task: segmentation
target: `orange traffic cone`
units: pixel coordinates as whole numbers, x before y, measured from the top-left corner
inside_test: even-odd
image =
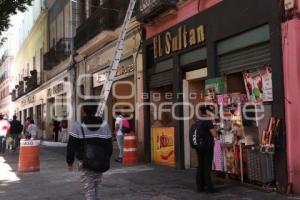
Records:
[[[18,170],[20,173],[29,172],[35,172],[40,170],[40,150],[39,146],[40,142],[39,140],[28,140],[22,139],[20,143],[20,147],[19,160]]]
[[[138,161],[137,156],[136,140],[136,136],[135,136],[134,132],[130,132],[130,133],[125,135],[124,138],[124,146],[123,163],[125,165],[132,165],[137,164]]]

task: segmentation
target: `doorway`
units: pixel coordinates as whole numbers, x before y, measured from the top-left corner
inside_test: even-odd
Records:
[[[188,120],[184,120],[184,135],[185,143],[184,141],[185,151],[185,168],[194,168],[198,166],[198,163],[196,151],[190,147],[189,138],[189,131],[191,126],[195,123],[197,119],[196,115],[197,109],[197,104],[204,102],[204,95],[205,83],[203,79],[194,79],[190,80],[183,80],[184,102],[190,104],[190,106],[184,106],[184,116],[190,116]]]

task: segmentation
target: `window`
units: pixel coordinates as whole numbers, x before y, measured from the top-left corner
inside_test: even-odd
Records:
[[[26,75],[29,76],[30,66],[29,62],[28,64],[27,62],[27,68]]]
[[[37,57],[33,56],[33,70],[37,69],[36,68],[36,58]]]

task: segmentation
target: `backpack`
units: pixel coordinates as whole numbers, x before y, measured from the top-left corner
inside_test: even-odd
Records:
[[[206,147],[207,145],[207,136],[205,132],[206,131],[201,131],[202,125],[203,125],[203,121],[197,121],[191,126],[189,134],[189,138],[191,147],[195,149],[202,149]]]
[[[123,133],[127,133],[131,132],[131,126],[129,120],[125,118],[123,118],[122,121],[121,132]]]
[[[93,171],[102,173],[105,172],[110,169],[110,156],[107,152],[103,146],[91,143],[88,143],[86,139],[84,130],[82,126],[81,125],[81,129],[83,136],[83,144],[82,142],[83,157],[82,164],[85,169],[91,170]]]

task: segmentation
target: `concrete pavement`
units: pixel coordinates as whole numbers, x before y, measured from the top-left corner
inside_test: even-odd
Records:
[[[248,200],[265,199],[263,200],[300,199],[297,197],[290,197],[284,196],[274,193],[268,193],[249,187],[242,186],[241,184],[233,181],[221,179],[215,179],[218,188],[221,192],[211,195],[195,193],[195,179],[194,181],[195,170],[177,170],[167,167],[161,167],[150,165],[141,165],[130,167],[124,167],[119,164],[112,161],[112,169],[104,174],[103,181],[100,189],[101,199],[110,200],[116,200],[120,199],[129,200],[173,200],[210,199],[215,200],[219,199]],[[8,152],[6,156],[0,158],[0,200],[53,200],[57,199],[62,200],[84,200],[79,183],[79,176],[77,171],[67,173],[65,161],[65,147],[42,147],[41,152],[41,171],[36,173],[17,174],[18,154],[15,152]]]

